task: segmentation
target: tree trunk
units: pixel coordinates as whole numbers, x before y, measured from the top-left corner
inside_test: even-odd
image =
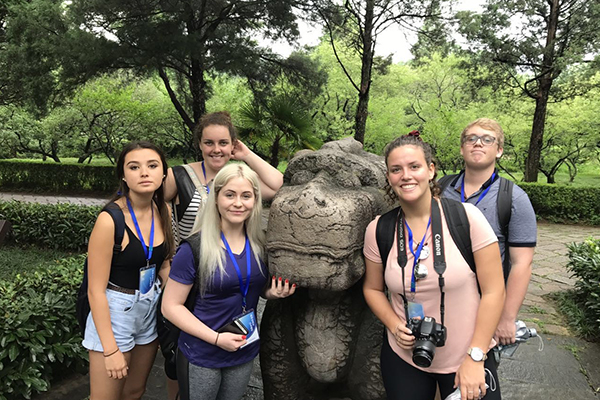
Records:
[[[271,147],[271,152],[270,163],[273,167],[277,168],[277,167],[279,163],[278,152],[279,154],[280,143],[281,137],[277,136],[276,137]]]
[[[548,99],[550,91],[553,81],[560,73],[555,64],[555,45],[560,8],[559,4],[559,0],[551,0],[550,4],[550,14],[548,18],[547,35],[543,58],[543,68],[542,73],[539,78],[539,85],[536,100],[536,104],[528,153],[526,161],[524,177],[524,182],[537,182],[545,124]]]
[[[373,22],[374,16],[374,0],[369,0],[366,2],[365,21],[365,25],[364,29],[361,74],[361,79],[358,97],[358,103],[355,118],[355,139],[364,144],[367,116],[368,118],[368,108],[374,50],[373,30],[374,26]]]
[[[528,155],[526,161],[524,179],[525,182],[537,182],[539,166],[543,141],[548,100],[550,88],[552,83],[548,78],[540,82],[539,95],[536,101],[536,106],[534,114],[532,129],[529,146]]]
[[[89,136],[84,147],[83,151],[83,155],[82,155],[79,157],[77,162],[79,163],[83,163],[90,155],[89,153],[93,139],[90,137]]]

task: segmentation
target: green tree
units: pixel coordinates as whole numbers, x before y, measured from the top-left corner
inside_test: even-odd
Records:
[[[595,69],[595,63],[587,63],[589,56],[597,54],[600,44],[600,0],[488,0],[484,10],[481,14],[466,12],[457,14],[461,21],[460,30],[468,39],[473,50],[481,52],[481,60],[489,60],[502,67],[512,78],[512,83],[521,89],[523,93],[535,101],[535,106],[524,175],[525,181],[536,182],[544,143],[544,133],[549,101],[560,101],[586,92],[589,88],[567,77],[560,81],[561,75],[567,75],[572,68]],[[523,73],[528,77],[524,80],[520,78]]]
[[[59,51],[63,44],[68,27],[64,20],[64,0],[7,0],[0,3],[0,105],[12,104],[26,107],[37,116],[44,116],[50,108],[59,103],[66,88],[59,80],[63,52]]]
[[[375,48],[378,36],[392,24],[408,25],[412,27],[412,22],[420,18],[432,17],[431,10],[422,2],[412,2],[404,0],[347,0],[342,3],[332,0],[315,0],[313,4],[315,13],[325,25],[326,31],[338,63],[357,94],[358,98],[355,114],[355,139],[364,144],[373,68],[385,69],[391,62],[391,58],[384,59],[375,57]],[[338,41],[356,53],[360,60],[360,72],[356,74],[352,73],[339,55],[337,45]]]
[[[106,0],[74,0],[70,8],[77,26],[81,27],[78,33],[80,38],[93,33],[101,53],[91,64],[80,58],[79,71],[107,70],[115,67],[130,68],[142,72],[156,72],[163,82],[170,99],[187,128],[191,131],[206,111],[206,102],[210,93],[207,71],[227,72],[234,76],[244,76],[254,80],[265,79],[263,66],[280,59],[267,49],[260,48],[252,35],[262,35],[273,39],[284,38],[291,40],[297,35],[296,18],[292,11],[293,2],[264,0],[244,1],[175,0],[171,2]]]
[[[260,154],[267,154],[270,164],[276,168],[279,164],[281,157],[288,157],[297,150],[303,148],[317,149],[322,143],[313,135],[310,117],[303,108],[297,97],[286,94],[282,94],[271,99],[264,105],[253,101],[245,104],[240,111],[240,119],[241,125],[240,136],[247,141],[249,146]]]
[[[411,48],[411,52],[414,58],[411,62],[418,65],[424,57],[431,57],[435,52],[445,56],[459,49],[454,38],[452,38],[451,25],[447,18],[439,17],[437,18],[429,18],[424,21],[423,25],[419,31],[417,41]],[[443,10],[443,5],[441,0],[431,0],[429,7],[433,15],[441,16],[449,13],[448,10]]]

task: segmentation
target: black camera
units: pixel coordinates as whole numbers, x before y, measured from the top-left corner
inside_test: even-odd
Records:
[[[422,319],[416,318],[412,318],[408,321],[407,326],[411,331],[416,340],[413,350],[413,354],[412,359],[415,364],[420,367],[426,368],[430,366],[434,358],[436,347],[441,347],[445,345],[446,335],[446,327],[437,323],[433,317],[425,317]]]

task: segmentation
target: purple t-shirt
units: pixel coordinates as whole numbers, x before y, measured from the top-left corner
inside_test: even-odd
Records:
[[[216,330],[229,323],[242,313],[242,297],[237,273],[233,264],[227,254],[225,268],[227,275],[223,276],[217,268],[213,284],[207,288],[204,297],[198,296],[192,313],[211,329]],[[259,340],[235,352],[229,352],[182,331],[178,343],[180,349],[191,364],[208,368],[221,368],[244,364],[254,359],[258,355],[260,344]],[[169,278],[186,285],[193,284],[197,271],[197,267],[194,262],[191,246],[185,241],[179,248],[172,262]],[[251,275],[250,284],[246,299],[247,303],[246,308],[256,310],[260,295],[266,283],[268,271],[261,260],[262,272],[260,271],[253,253],[251,253]],[[246,282],[246,250],[239,254],[234,254],[244,280]]]

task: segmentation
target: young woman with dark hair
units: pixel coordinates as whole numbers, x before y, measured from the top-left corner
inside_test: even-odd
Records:
[[[376,237],[379,216],[367,227],[364,248],[366,271],[363,288],[365,298],[370,308],[386,327],[381,354],[381,371],[388,399],[434,400],[438,385],[443,399],[447,397],[456,386],[460,387],[462,399],[501,399],[494,362],[486,361],[486,354],[494,345],[493,336],[501,314],[504,298],[504,287],[500,256],[496,235],[481,212],[471,204],[456,203],[455,207],[463,207],[470,226],[470,237],[476,269],[476,274],[463,257],[448,228],[435,183],[436,171],[432,151],[429,145],[421,140],[418,131],[391,141],[384,151],[389,187],[400,205],[394,216],[396,221],[393,231],[381,233],[393,237],[393,244],[384,267]],[[485,375],[486,368],[497,383],[486,390]],[[431,334],[424,328],[434,321],[428,317],[434,318],[437,325]],[[417,341],[415,335],[424,334],[423,340]]]
[[[174,251],[173,235],[170,223],[170,212],[164,200],[163,184],[167,171],[167,166],[163,152],[152,143],[141,141],[128,144],[120,154],[117,164],[117,174],[120,185],[116,194],[105,207],[111,207],[122,213],[125,221],[125,230],[120,253],[113,258],[114,239],[116,227],[112,217],[104,210],[99,214],[89,240],[88,253],[88,295],[91,311],[87,319],[83,346],[89,350],[91,400],[140,399],[145,391],[146,382],[155,358],[158,345],[156,327],[156,303],[160,290],[160,277],[165,279],[168,274],[168,262]]]

